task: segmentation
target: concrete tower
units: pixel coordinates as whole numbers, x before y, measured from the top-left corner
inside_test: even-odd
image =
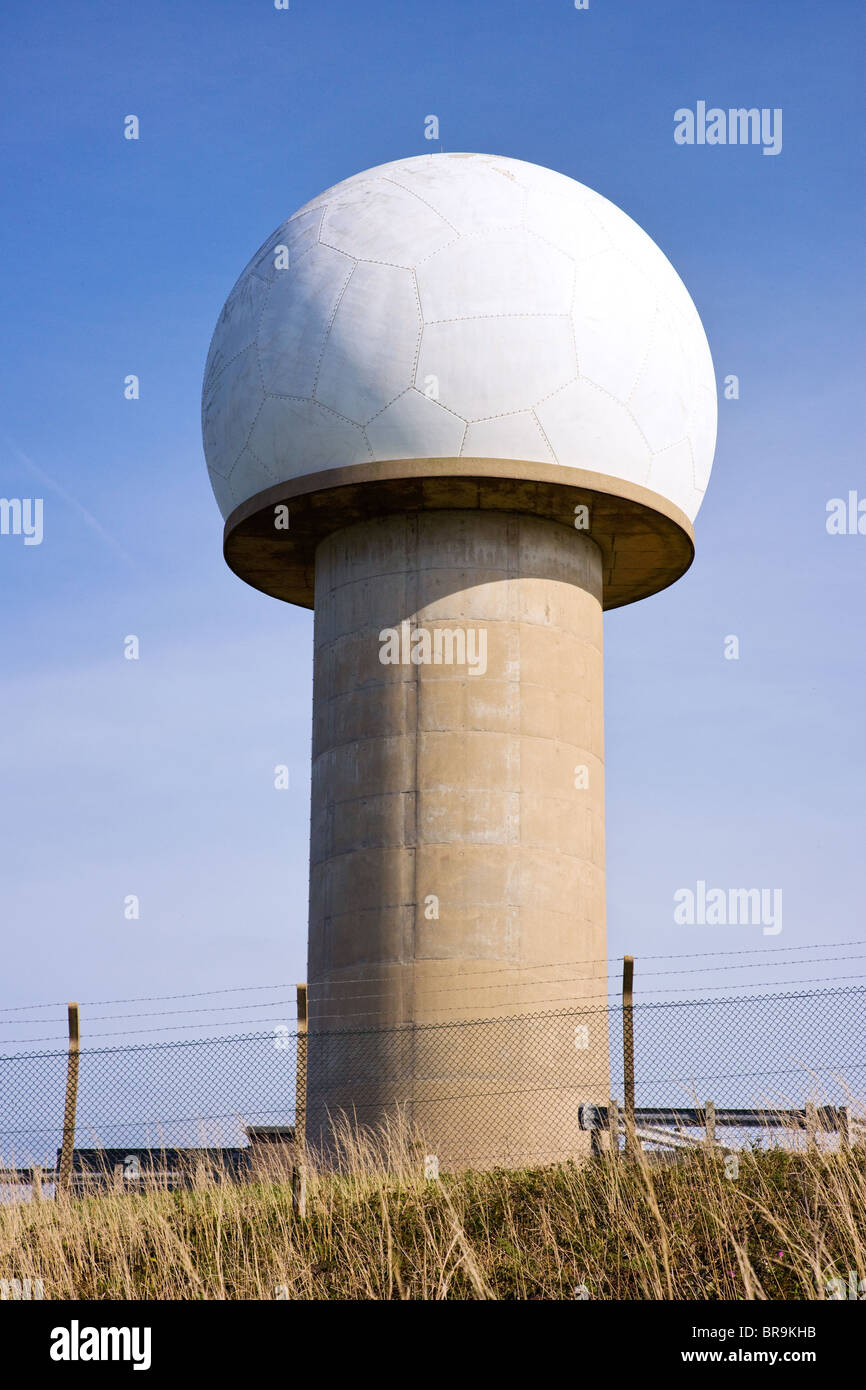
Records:
[[[666,257],[625,213],[580,183],[544,168],[499,156],[442,154],[399,160],[341,182],[296,212],[263,244],[232,289],[214,333],[203,383],[203,434],[211,481],[225,520],[225,559],[238,576],[271,596],[315,610],[309,965],[310,1023],[308,1138],[319,1140],[328,1112],[345,1107],[373,1123],[399,1101],[452,1162],[564,1157],[577,1150],[576,1101],[607,1097],[607,1033],[600,1024],[577,1052],[573,1013],[606,997],[602,611],[651,595],[681,577],[694,556],[692,523],[708,481],[715,443],[716,394],[711,354],[693,302]]]

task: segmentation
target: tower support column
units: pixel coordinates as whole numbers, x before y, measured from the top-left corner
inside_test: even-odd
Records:
[[[345,1109],[361,1124],[377,1124],[399,1105],[446,1165],[557,1160],[583,1151],[576,1104],[606,1098],[608,1088],[605,956],[602,593],[602,552],[587,534],[535,516],[478,509],[397,513],[338,529],[319,543],[315,559],[315,640],[310,882],[308,1139],[320,1144],[330,1116]]]

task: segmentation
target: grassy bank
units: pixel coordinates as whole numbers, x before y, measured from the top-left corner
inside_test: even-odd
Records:
[[[394,1144],[387,1166],[356,1145],[342,1177],[310,1175],[305,1220],[293,1218],[290,1183],[272,1179],[242,1186],[211,1182],[191,1191],[126,1193],[0,1207],[0,1273],[4,1279],[42,1279],[46,1298],[289,1299],[573,1299],[582,1285],[594,1299],[812,1299],[826,1297],[825,1285],[831,1278],[866,1278],[866,1152],[859,1147],[843,1154],[742,1153],[737,1177],[727,1177],[722,1156],[698,1152],[669,1167],[609,1160],[518,1172],[466,1173],[426,1182],[404,1146],[395,1156]]]

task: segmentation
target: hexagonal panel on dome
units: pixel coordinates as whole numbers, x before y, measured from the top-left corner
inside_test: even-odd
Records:
[[[556,462],[555,457],[533,411],[523,411],[482,420],[473,421],[467,428],[461,451],[462,455],[468,457],[505,459],[516,458],[529,461]]]
[[[286,269],[292,270],[300,260],[317,246],[320,227],[325,207],[319,207],[306,211],[301,211],[289,219],[270,236],[250,263],[249,272],[264,280],[269,284],[284,275]],[[289,263],[287,267],[281,264],[287,258],[276,250],[283,247],[287,250]]]
[[[652,455],[647,442],[626,406],[592,383],[580,379],[537,406],[535,412],[560,464],[602,473],[646,485]]]
[[[339,302],[325,342],[315,384],[315,399],[362,425],[412,384],[422,324],[412,272],[403,268],[367,262],[358,262]],[[371,340],[381,346],[374,355],[367,350]]]
[[[344,254],[325,247],[317,247],[315,251],[279,274],[272,285],[260,320],[257,341],[263,384],[267,393],[312,396],[318,369],[332,319],[355,266],[355,262]]]
[[[264,399],[255,346],[250,346],[225,366],[210,394],[203,402],[203,435],[209,467],[217,473],[227,477],[235,461],[246,444],[251,428]]]
[[[418,291],[425,323],[448,319],[515,314],[567,314],[571,307],[575,266],[570,258],[526,234],[522,229],[505,229],[470,238],[463,237],[426,259],[416,269]]]
[[[328,468],[369,461],[371,453],[362,428],[314,401],[296,398],[268,396],[259,413],[249,439],[250,446],[274,478],[294,477],[298,472],[313,472]]]
[[[668,299],[674,308],[697,317],[691,298],[676,271],[662,251],[631,217],[609,200],[590,190],[591,200],[588,207],[603,226],[613,245],[654,287],[660,296]]]
[[[579,375],[587,378],[622,401],[627,401],[637,381],[651,346],[658,298],[653,287],[618,251],[609,250],[576,267],[573,318]]]
[[[466,428],[465,421],[417,389],[410,388],[367,424],[365,432],[375,458],[381,460],[408,458],[441,457],[450,458],[459,455]]]
[[[237,504],[232,491],[229,485],[227,477],[219,474],[209,467],[208,473],[214,495],[221,512],[224,516],[231,512]]]
[[[681,320],[663,300],[658,306],[654,321],[652,338],[644,366],[628,399],[629,406],[654,452],[665,449],[687,436],[694,390],[692,366]]]
[[[577,193],[567,196],[559,192],[552,193],[530,190],[527,195],[526,228],[543,242],[557,248],[577,265],[596,256],[600,253],[612,249],[613,243],[599,219],[594,215],[588,202]]]
[[[418,365],[418,381],[433,377],[438,381],[438,401],[468,421],[530,408],[538,401],[556,391],[578,374],[569,315],[543,316],[511,316],[456,319],[429,324],[425,322]]]
[[[236,460],[228,479],[229,486],[233,497],[240,501],[251,493],[259,492],[270,486],[277,480],[272,472],[266,468],[262,461],[248,445]]]
[[[374,178],[351,183],[344,192],[337,191],[328,203],[319,236],[320,243],[360,260],[369,259],[411,269],[417,261],[439,249],[455,237],[454,229],[432,207],[388,179]]]
[[[694,471],[691,447],[687,438],[669,447],[653,454],[649,474],[649,486],[664,495],[681,495],[695,489]]]
[[[216,379],[227,364],[246,348],[254,344],[256,338],[260,316],[268,293],[268,286],[256,276],[246,275],[239,281],[226,302],[213,337],[205,369],[203,392],[205,396],[209,393]]]
[[[518,162],[492,156],[468,155],[456,153],[420,156],[389,167],[388,178],[422,199],[440,214],[457,234],[472,235],[488,229],[522,225],[526,202],[526,191],[520,179]]]

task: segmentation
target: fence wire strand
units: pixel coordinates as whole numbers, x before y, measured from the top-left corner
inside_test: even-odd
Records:
[[[604,1107],[625,1095],[622,1008],[595,1004],[460,1021],[335,1030],[312,1014],[307,1044],[305,1131],[309,1143],[327,1148],[329,1125],[342,1113],[361,1125],[374,1125],[398,1109],[447,1165],[527,1165],[580,1158],[590,1150],[582,1107]],[[866,986],[790,989],[786,993],[634,1003],[636,1108],[661,1111],[702,1107],[709,1101],[719,1110],[801,1109],[807,1105],[846,1106],[862,1120]],[[298,1036],[292,1025],[203,1038],[91,1046],[82,1039],[75,1139],[76,1150],[244,1149],[252,1127],[295,1127]],[[54,1168],[62,1136],[67,1057],[65,1050],[30,1050],[0,1057],[0,1169]],[[722,1143],[795,1142],[784,1130],[758,1135],[743,1131],[718,1136]]]

